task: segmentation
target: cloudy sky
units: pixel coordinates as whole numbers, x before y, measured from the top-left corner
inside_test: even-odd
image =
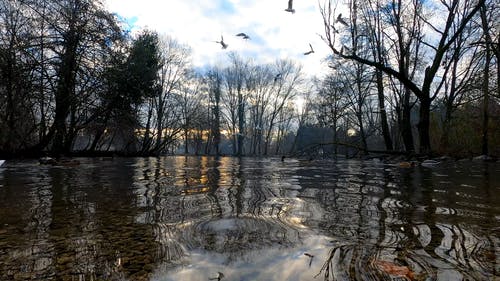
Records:
[[[323,30],[321,17],[318,6],[318,0],[294,0],[295,15],[284,11],[287,6],[287,0],[105,0],[109,10],[125,18],[133,26],[133,30],[148,28],[170,36],[191,47],[193,52],[192,57],[195,66],[211,65],[224,63],[227,58],[227,51],[235,51],[245,58],[251,58],[260,63],[272,62],[278,59],[290,58],[302,64],[306,73],[310,75],[322,73],[326,66],[323,60],[329,53],[327,47],[321,40],[319,36]],[[228,45],[227,50],[222,50],[220,44],[213,42],[220,40],[221,34]],[[234,35],[243,32],[250,36],[252,40],[244,40]],[[308,51],[310,42],[316,52],[308,56],[302,54]]]

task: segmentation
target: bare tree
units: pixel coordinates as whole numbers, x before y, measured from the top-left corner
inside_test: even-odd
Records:
[[[249,75],[246,76],[246,89],[248,93],[249,126],[248,130],[251,135],[250,144],[250,152],[254,155],[260,155],[262,152],[263,133],[265,129],[266,124],[264,117],[270,105],[271,100],[271,87],[273,79],[273,75],[269,66],[267,65],[255,65],[250,68]]]
[[[210,120],[209,126],[210,130],[210,137],[208,142],[213,141],[213,146],[216,155],[220,155],[221,131],[221,103],[223,80],[223,75],[221,70],[214,68],[208,72],[206,79],[208,84],[209,100],[209,109],[211,114],[209,115],[208,120]],[[209,149],[206,153],[210,153]]]
[[[201,109],[202,105],[201,102],[203,99],[202,90],[201,92],[202,83],[201,79],[194,79],[194,78],[180,86],[177,95],[176,93],[178,107],[180,112],[179,117],[181,127],[183,131],[184,141],[184,153],[189,155],[189,142],[191,134],[198,134],[203,132],[203,130],[195,130],[201,126],[196,126],[200,123],[199,121],[203,118]]]
[[[278,114],[276,126],[277,126],[276,138],[275,147],[275,155],[286,153],[287,149],[286,145],[289,143],[288,138],[291,134],[292,128],[292,123],[295,119],[295,107],[294,101],[289,100],[287,103]]]
[[[384,44],[384,25],[382,13],[377,13],[381,6],[380,0],[371,1],[371,0],[360,7],[365,25],[366,34],[362,34],[360,38],[363,38],[368,41],[369,47],[371,48],[373,60],[377,62],[385,62],[387,59],[387,51]],[[378,102],[378,112],[380,115],[380,122],[386,150],[393,150],[393,144],[388,122],[387,109],[385,103],[384,78],[384,74],[380,69],[375,69],[376,82]]]
[[[233,156],[237,154],[238,114],[238,96],[236,93],[236,86],[234,73],[229,66],[223,69],[223,83],[222,88],[224,89],[221,98],[221,116],[227,126],[227,129],[231,137],[231,144]]]
[[[418,123],[420,152],[426,154],[431,153],[431,147],[429,131],[431,103],[439,91],[441,83],[436,78],[445,54],[477,13],[486,0],[472,1],[463,1],[455,0],[448,2],[441,1],[433,8],[439,8],[439,15],[446,15],[444,23],[433,23],[424,13],[423,3],[417,0],[409,1],[398,0],[388,3],[385,7],[389,7],[394,15],[394,21],[388,21],[397,30],[404,30],[403,19],[411,18],[414,26],[423,25],[419,30],[427,29],[433,32],[433,37],[429,36],[429,42],[425,41],[425,37],[419,33],[409,32],[410,37],[421,42],[420,46],[425,49],[429,63],[423,72],[412,78],[401,66],[403,61],[399,59],[394,62],[382,62],[359,55],[355,49],[344,51],[339,47],[337,37],[331,35],[334,33],[332,25],[337,17],[334,13],[334,1],[328,1],[320,8],[324,22],[325,34],[323,38],[332,51],[334,55],[373,67],[389,75],[394,77],[408,89],[416,95],[419,101],[419,125]],[[402,52],[407,49],[402,47],[408,42],[402,37],[395,37],[392,46]],[[461,17],[459,11],[467,11],[465,16]],[[409,5],[415,8],[407,10],[402,11]],[[451,29],[454,23],[458,25],[456,29]],[[391,41],[391,37],[386,35],[387,39]],[[403,53],[401,57],[405,57]]]
[[[348,103],[345,96],[347,92],[345,81],[342,80],[341,76],[334,73],[327,75],[318,87],[318,93],[319,101],[315,104],[316,108],[316,115],[318,119],[318,123],[323,127],[328,127],[332,128],[333,134],[333,151],[335,158],[338,153],[339,133],[340,122],[345,114]]]
[[[31,44],[28,36],[30,33],[31,23],[30,19],[25,16],[26,7],[17,1],[2,1],[0,4],[0,110],[0,130],[3,132],[0,135],[0,150],[4,150],[14,152],[20,148],[23,141],[27,137],[23,131],[27,124],[23,124],[23,120],[32,120],[34,117],[23,116],[23,112],[30,112],[30,99],[28,95],[34,82],[30,79],[30,70],[33,66],[26,54],[27,47]]]
[[[189,110],[192,104],[186,104],[189,100],[190,92],[191,87],[187,87],[182,83],[186,83],[187,72],[190,65],[190,48],[179,43],[174,38],[166,37],[161,40],[162,65],[159,75],[159,94],[153,97],[153,104],[155,109],[156,139],[153,151],[159,153],[172,141],[172,137],[176,135],[178,126],[174,126],[177,115],[173,109],[178,104],[180,104],[185,127],[189,125]],[[173,93],[178,92],[176,96]],[[197,89],[198,85],[193,88]]]
[[[26,152],[36,152],[49,146],[56,153],[66,153],[71,150],[78,132],[87,125],[94,115],[90,111],[95,105],[103,85],[100,81],[104,62],[121,33],[113,15],[107,12],[99,1],[82,0],[49,1],[43,0],[33,0],[29,1],[3,1],[0,5],[1,14],[5,16],[5,29],[10,39],[14,39],[18,54],[14,57],[11,51],[1,52],[5,63],[15,58],[15,63],[8,68],[15,71],[7,71],[3,81],[7,82],[7,92],[18,91],[12,100],[7,93],[7,102],[12,102],[6,118],[9,127],[17,127],[13,130],[4,130],[11,139],[15,134],[18,144],[9,143],[10,150],[22,149]],[[15,76],[24,79],[22,84],[12,83]],[[7,37],[3,37],[0,49],[4,49],[4,42]],[[16,112],[25,105],[25,110]],[[22,85],[16,91],[15,85]]]
[[[313,123],[313,103],[312,101],[313,97],[312,93],[308,93],[305,97],[304,103],[299,107],[294,110],[294,118],[298,128],[289,151],[289,154],[293,154],[297,152],[297,144],[298,140],[301,135],[301,129],[307,125]]]
[[[443,88],[442,99],[444,110],[444,114],[442,122],[442,134],[440,140],[440,145],[441,151],[447,151],[449,147],[449,138],[450,132],[453,126],[453,116],[455,111],[458,107],[471,100],[471,95],[475,90],[475,77],[480,71],[479,46],[470,44],[475,32],[473,27],[465,28],[464,31],[448,51],[443,60],[443,71],[442,75],[444,84]]]
[[[244,152],[245,129],[245,115],[246,111],[245,106],[246,102],[245,85],[245,78],[248,67],[248,62],[246,62],[235,53],[229,53],[230,65],[225,71],[226,96],[224,94],[222,100],[227,112],[225,116],[228,120],[229,126],[233,136],[233,153],[238,156],[242,156]]]
[[[271,140],[274,132],[278,117],[280,116],[286,120],[291,119],[282,114],[287,104],[297,96],[298,92],[298,88],[302,85],[303,81],[301,67],[296,65],[292,61],[286,60],[281,60],[276,62],[272,70],[272,74],[273,78],[271,86],[271,99],[269,111],[266,115],[266,119],[267,121],[264,148],[264,155],[268,155],[268,150],[271,144]]]
[[[481,151],[483,155],[488,155],[489,150],[488,147],[488,136],[489,116],[490,88],[490,66],[492,58],[492,49],[493,43],[491,35],[491,27],[488,22],[491,22],[491,18],[492,17],[488,18],[486,3],[485,5],[484,1],[480,9],[481,26],[482,28],[484,40],[485,41],[484,48],[485,55],[484,56],[484,74],[482,86],[483,99],[482,134],[482,146]],[[497,45],[497,50],[499,47]],[[499,63],[497,60],[497,64]]]

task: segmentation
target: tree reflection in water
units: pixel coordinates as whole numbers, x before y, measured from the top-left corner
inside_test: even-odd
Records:
[[[224,275],[221,280],[425,280],[488,280],[499,278],[499,202],[500,165],[493,163],[452,162],[438,167],[415,167],[407,169],[372,161],[310,161],[272,159],[192,157],[161,157],[157,158],[116,158],[111,162],[102,162],[95,159],[80,159],[82,164],[77,167],[40,166],[36,161],[11,161],[0,170],[0,275],[2,280],[204,280]]]

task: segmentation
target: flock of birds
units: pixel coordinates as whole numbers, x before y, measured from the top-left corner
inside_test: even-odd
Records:
[[[288,5],[286,9],[283,11],[289,12],[293,14],[295,13],[295,9],[293,7],[293,0],[288,0]],[[348,26],[347,20],[342,17],[342,13],[341,15],[340,13],[336,19],[336,24],[337,22],[346,26]],[[221,34],[221,40],[219,41],[214,41],[217,43],[221,45],[222,49],[227,49],[229,45],[225,42],[223,37]],[[245,33],[242,32],[235,35],[238,37],[241,37],[242,39],[247,40],[251,39],[251,37]],[[309,43],[310,50],[306,52],[302,53],[307,56],[311,54],[315,52],[314,51],[313,46]],[[338,31],[333,25],[331,26],[333,31],[334,32],[338,33]]]

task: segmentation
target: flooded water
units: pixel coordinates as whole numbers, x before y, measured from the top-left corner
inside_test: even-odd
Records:
[[[431,168],[421,167],[403,168],[375,161],[327,160],[306,161],[287,159],[283,162],[278,159],[186,157],[80,159],[81,165],[71,167],[42,165],[35,161],[9,161],[0,168],[0,280],[241,280],[500,280],[500,163],[447,162]]]

